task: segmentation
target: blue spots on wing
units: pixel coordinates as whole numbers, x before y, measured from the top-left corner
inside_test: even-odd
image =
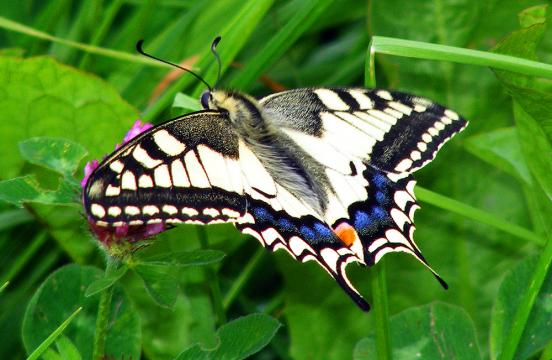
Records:
[[[357,229],[364,229],[370,227],[373,221],[367,213],[363,211],[356,211],[354,218],[354,227]]]
[[[334,234],[332,230],[325,225],[321,223],[315,223],[314,228],[314,229],[319,236],[323,238],[329,238],[334,236]]]
[[[387,198],[384,192],[380,191],[377,191],[375,195],[375,198],[378,203],[384,203],[387,199]]]
[[[357,210],[354,214],[353,220],[353,224],[356,230],[361,230],[368,229],[379,224],[389,218],[388,214],[384,208],[379,206],[372,206],[368,211],[361,210]]]
[[[376,187],[376,188],[381,189],[386,187],[388,183],[388,178],[382,173],[377,173],[372,177],[372,181]]]
[[[310,228],[306,226],[301,226],[299,230],[304,239],[307,240],[312,241],[316,240],[316,233]]]
[[[252,213],[254,217],[255,218],[262,221],[274,222],[274,218],[272,214],[265,208],[261,207],[255,207],[252,209]]]
[[[377,220],[381,220],[388,216],[384,208],[377,206],[376,206],[371,209],[371,216]]]
[[[277,222],[281,229],[287,231],[294,231],[296,228],[294,224],[289,220],[285,218],[280,218]]]

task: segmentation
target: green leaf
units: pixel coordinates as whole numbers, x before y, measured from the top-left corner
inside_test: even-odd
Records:
[[[532,184],[531,176],[522,153],[517,130],[513,127],[499,129],[479,134],[466,139],[464,143],[467,150],[484,161],[508,173],[528,185]]]
[[[199,266],[211,264],[219,262],[226,256],[222,251],[207,249],[205,250],[181,251],[173,251],[142,258],[139,260],[142,264],[149,265],[181,266],[185,267],[190,266]]]
[[[112,273],[107,275],[102,278],[97,280],[90,284],[86,290],[85,295],[86,297],[90,297],[112,286],[125,274],[128,269],[125,265],[123,265]]]
[[[186,94],[178,92],[175,97],[172,105],[173,107],[185,109],[185,110],[198,111],[202,109],[202,107],[198,99],[192,97]]]
[[[0,58],[0,83],[10,92],[2,92],[0,99],[0,131],[2,138],[0,149],[3,159],[3,170],[0,178],[10,178],[17,176],[25,161],[20,157],[17,144],[26,138],[39,136],[61,137],[83,145],[95,157],[99,157],[113,150],[115,144],[119,142],[138,116],[136,110],[129,106],[112,87],[102,80],[61,64],[50,58],[42,57],[27,59]]]
[[[77,314],[81,313],[82,307],[80,307],[76,310],[62,323],[30,354],[27,359],[30,360],[38,359],[43,352],[47,350],[50,346],[63,331],[67,328]]]
[[[31,163],[48,168],[66,176],[70,176],[75,173],[81,160],[87,155],[87,151],[80,145],[64,138],[42,137],[36,137],[19,142],[19,149],[24,159]]]
[[[390,325],[394,359],[464,359],[468,360],[481,359],[473,322],[463,308],[439,302],[423,306],[409,309],[391,317]],[[374,337],[369,337],[359,341],[355,347],[354,356],[355,360],[377,359]]]
[[[73,264],[62,267],[50,275],[42,284],[33,296],[27,307],[23,321],[22,330],[23,343],[28,352],[38,347],[41,342],[55,330],[59,323],[66,319],[73,309],[77,307],[83,308],[78,320],[73,322],[65,329],[64,333],[76,347],[84,359],[91,359],[95,326],[95,322],[98,306],[98,297],[85,297],[85,289],[94,281],[102,277],[102,271],[93,267]],[[139,358],[141,338],[140,329],[140,321],[127,297],[120,288],[116,287],[113,297],[110,322],[106,342],[106,358]]]
[[[70,205],[80,205],[73,183],[66,179],[60,179],[58,190],[52,191],[42,189],[36,181],[34,176],[24,176],[8,180],[0,181],[0,199],[13,204],[17,206],[21,206],[25,203],[30,203],[28,202],[47,204]]]
[[[186,350],[179,355],[175,360],[216,359],[244,359],[256,353],[266,346],[274,336],[281,325],[276,319],[264,314],[253,314],[236,319],[220,327],[217,333],[219,339],[219,343],[215,349],[209,350],[203,350],[198,344]]]
[[[492,313],[490,339],[490,349],[492,358],[497,358],[503,347],[505,340],[513,326],[514,317],[522,301],[523,293],[520,289],[525,289],[531,280],[537,264],[537,257],[531,257],[522,261],[505,276],[500,286]],[[517,348],[516,359],[526,359],[543,349],[552,339],[552,295],[552,273],[549,272],[539,292]]]
[[[528,165],[536,179],[546,194],[549,201],[552,199],[552,145],[545,132],[538,120],[532,116],[516,101],[514,104],[514,115],[520,138],[524,155]],[[552,96],[549,96],[546,101],[552,101]],[[552,111],[552,102],[549,109]]]
[[[83,145],[93,158],[100,158],[114,149],[115,144],[120,142],[126,132],[138,117],[138,112],[126,103],[110,84],[99,78],[62,64],[49,57],[35,57],[28,59],[21,59],[2,57],[0,61],[0,81],[2,85],[0,100],[0,133],[2,137],[0,144],[0,152],[2,156],[2,172],[0,179],[8,179],[19,175],[26,162],[19,154],[18,143],[27,138],[40,136],[61,137]],[[92,241],[83,241],[87,234],[81,214],[73,209],[35,204],[32,212],[44,223],[48,225],[50,233],[75,262],[83,262],[96,248]],[[48,204],[60,202],[77,204],[81,200],[74,194],[67,194],[66,190],[74,187],[73,183],[62,183],[63,194],[55,194],[54,199],[47,198]],[[39,178],[41,184],[56,184],[58,175],[43,170]],[[57,15],[48,15],[48,18],[57,18]],[[18,204],[21,199],[15,199]]]
[[[144,264],[139,264],[132,268],[140,277],[143,281],[146,288],[149,294],[156,303],[161,306],[171,308],[174,306],[178,293],[178,283],[170,272],[170,268],[167,266],[152,265]]]

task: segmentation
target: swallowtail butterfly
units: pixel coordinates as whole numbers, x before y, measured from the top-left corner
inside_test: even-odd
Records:
[[[443,144],[467,125],[466,121],[454,112],[422,98],[398,92],[357,88],[312,88],[280,92],[257,100],[243,93],[218,90],[205,92],[201,99],[204,110],[173,119],[144,132],[108,156],[90,176],[84,190],[84,209],[95,226],[110,228],[121,226],[136,227],[153,224],[232,222],[241,232],[252,235],[271,251],[283,249],[300,262],[314,261],[330,274],[361,309],[368,310],[369,306],[347,278],[345,267],[353,261],[367,266],[377,263],[385,253],[400,251],[411,254],[426,266],[444,283],[428,265],[413,239],[414,213],[419,207],[415,199],[413,173],[431,161]]]

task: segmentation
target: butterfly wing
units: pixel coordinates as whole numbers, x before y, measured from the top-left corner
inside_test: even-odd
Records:
[[[431,161],[444,143],[466,126],[467,122],[452,111],[425,99],[402,93],[382,90],[354,89],[300,89],[279,93],[263,98],[260,102],[267,117],[299,146],[323,165],[331,184],[324,219],[340,237],[344,246],[355,253],[357,261],[366,264],[375,264],[386,252],[401,251],[409,253],[429,267],[413,239],[414,226],[413,221],[414,211],[419,208],[414,195],[415,182],[411,174]]]
[[[441,146],[467,125],[466,121],[454,112],[426,99],[403,93],[383,90],[327,88],[299,89],[279,93],[263,98],[260,102],[268,116],[277,124],[303,136],[309,135],[322,142],[329,149],[349,159],[358,159],[382,171],[396,174],[394,178],[403,177],[414,172],[433,160]]]
[[[233,221],[241,221],[245,215],[246,201],[243,195],[243,186],[241,182],[241,169],[239,161],[239,144],[238,137],[226,123],[224,118],[218,112],[199,112],[164,123],[138,136],[106,158],[98,168],[91,174],[84,192],[84,200],[85,210],[91,219],[101,226],[114,226],[123,225],[138,226],[157,223],[205,223]],[[213,136],[213,134],[223,134],[226,136]]]
[[[331,274],[361,308],[368,310],[369,306],[356,290],[350,285],[344,270],[347,263],[354,260],[356,255],[348,249],[344,249],[332,229],[303,201],[275,182],[249,146],[237,135],[224,114],[210,111],[203,111],[169,121],[141,134],[107,157],[91,175],[84,191],[84,206],[88,216],[96,225],[108,228],[126,225],[133,227],[161,223],[198,223],[233,222],[241,231],[258,239],[262,245],[273,251],[283,249],[300,262],[315,261]]]

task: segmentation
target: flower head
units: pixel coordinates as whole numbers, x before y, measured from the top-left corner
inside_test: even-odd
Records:
[[[105,246],[109,248],[114,244],[118,244],[124,242],[133,243],[153,236],[165,230],[165,224],[161,223],[142,225],[132,225],[124,224],[117,226],[101,226],[96,223],[89,217],[88,219],[89,227],[97,239]],[[116,144],[115,148],[116,150],[123,146],[137,136],[153,127],[151,123],[143,123],[138,119],[126,134],[123,140],[122,144]],[[84,176],[80,183],[83,190],[84,190],[90,177],[93,172],[99,165],[99,160],[92,160],[85,165],[84,172]]]

